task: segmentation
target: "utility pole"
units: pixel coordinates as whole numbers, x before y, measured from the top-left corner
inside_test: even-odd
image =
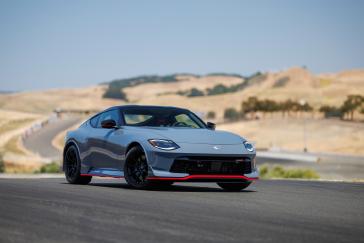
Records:
[[[307,149],[307,140],[306,133],[307,135],[306,130],[306,117],[304,112],[303,119],[304,119],[303,122],[303,137],[304,145],[303,152],[307,153],[305,152],[309,151]],[[306,103],[307,102],[303,99],[302,98],[299,102],[301,106],[304,106]]]

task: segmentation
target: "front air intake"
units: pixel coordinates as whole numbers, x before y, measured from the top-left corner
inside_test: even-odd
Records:
[[[252,172],[251,165],[251,159],[248,157],[228,157],[194,156],[189,156],[187,157],[180,157],[175,159],[171,167],[170,172],[177,173],[186,173],[192,175],[196,174],[205,175],[219,175],[217,174],[226,175],[239,175],[248,174]]]

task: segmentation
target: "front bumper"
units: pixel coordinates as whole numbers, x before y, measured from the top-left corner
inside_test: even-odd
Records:
[[[173,181],[177,182],[180,181],[201,182],[214,182],[227,181],[231,182],[252,181],[256,180],[259,178],[259,174],[257,170],[253,170],[255,171],[249,174],[239,175],[192,175],[184,174],[182,177],[180,173],[168,173],[168,176],[166,173],[162,173],[158,176],[156,176],[159,174],[157,170],[153,172],[157,175],[153,176],[150,176],[146,179],[156,181]]]
[[[213,149],[213,146],[198,144],[191,145],[189,144],[179,144],[181,149],[170,151],[163,151],[155,149],[148,151],[146,154],[148,162],[150,168],[150,172],[148,176],[148,180],[178,181],[212,181],[216,182],[221,181],[250,181],[258,179],[259,173],[253,162],[255,159],[255,152],[242,151],[242,145],[220,145],[224,148],[220,150]],[[250,158],[252,166],[250,173],[233,174],[225,173],[218,174],[204,173],[193,174],[183,173],[177,173],[171,172],[171,168],[175,160],[176,159],[182,157],[190,157],[199,156],[214,157],[218,158],[222,157],[226,158],[229,157],[233,158],[240,157]],[[207,153],[201,153],[201,151],[205,151]]]

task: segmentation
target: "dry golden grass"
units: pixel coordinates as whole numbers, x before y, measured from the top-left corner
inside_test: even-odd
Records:
[[[41,166],[43,164],[39,163],[33,163],[27,164],[29,163],[23,163],[21,164],[17,163],[5,162],[5,173],[33,173],[38,170]]]
[[[33,118],[23,118],[25,119],[9,120],[3,123],[0,127],[0,135],[9,131],[22,127],[31,123],[36,119]]]
[[[35,169],[39,167],[39,163],[42,159],[34,155],[30,152],[25,149],[22,144],[20,140],[20,135],[29,127],[36,121],[42,121],[46,117],[40,115],[29,113],[14,111],[0,109],[0,152],[4,159],[6,168],[6,172],[16,172],[20,173],[31,172]]]
[[[32,125],[35,121],[39,121],[45,118],[46,117],[35,114],[21,112],[4,110],[0,109],[0,148],[12,138],[19,135],[26,130],[26,128]]]
[[[58,89],[43,91],[23,92],[11,94],[0,95],[0,108],[10,110],[34,113],[43,113],[47,114],[58,108],[76,110],[74,109],[87,110],[100,110],[113,105],[123,103],[117,100],[107,99],[103,99],[102,96],[105,90],[105,86],[101,85],[99,86],[94,86],[86,88],[70,89]]]
[[[260,98],[269,98],[279,101],[288,99],[299,100],[304,99],[316,108],[323,104],[334,105],[340,105],[345,99],[348,94],[364,94],[364,70],[355,70],[347,71],[336,74],[329,74],[313,75],[307,70],[299,67],[295,67],[280,72],[272,73],[267,73],[264,82],[253,85],[239,92],[213,96],[197,97],[191,98],[173,94],[179,91],[188,90],[192,88],[197,88],[201,90],[212,87],[218,84],[231,85],[239,83],[243,79],[235,77],[217,76],[195,77],[189,76],[179,77],[180,81],[171,83],[150,83],[124,89],[131,103],[151,105],[166,105],[179,106],[189,108],[197,112],[203,112],[214,111],[220,120],[225,109],[231,107],[240,108],[241,102],[251,96],[257,96]],[[14,94],[0,95],[0,108],[18,111],[25,111],[33,113],[48,113],[57,108],[68,109],[101,110],[109,106],[126,103],[118,100],[108,99],[103,99],[102,96],[106,88],[105,85],[84,88],[72,89],[57,89],[45,91],[14,93]],[[289,78],[283,87],[279,87],[274,86],[283,78]]]
[[[78,123],[66,130],[61,132],[54,137],[52,141],[52,145],[60,151],[63,151],[64,145],[65,144],[64,139],[66,135],[67,131],[75,130],[76,129],[81,125],[83,121],[79,123]]]
[[[348,94],[364,94],[364,70],[349,71],[334,75],[323,75],[315,76],[305,69],[296,67],[277,73],[267,73],[265,81],[261,83],[251,86],[239,92],[213,96],[195,97],[191,98],[174,94],[171,93],[181,90],[186,90],[193,87],[203,90],[207,87],[211,87],[219,83],[227,85],[235,84],[242,81],[238,78],[224,77],[212,77],[196,78],[186,81],[165,84],[163,83],[145,84],[125,89],[127,95],[133,102],[138,104],[159,105],[167,105],[185,107],[197,112],[207,113],[209,111],[214,111],[217,115],[217,120],[221,120],[225,109],[231,107],[240,109],[241,103],[250,96],[256,96],[262,99],[267,98],[279,101],[288,99],[299,100],[303,99],[308,102],[316,108],[324,104],[331,105],[341,105]],[[288,76],[289,81],[282,87],[275,87],[275,85],[280,79]]]
[[[243,81],[243,79],[236,77],[217,76],[195,77],[191,76],[182,77],[179,82],[165,83],[150,83],[124,89],[130,102],[134,103],[144,99],[147,97],[158,97],[164,94],[172,94],[178,91],[184,91],[189,90],[192,88],[197,88],[201,90],[207,89],[219,84],[223,84],[227,86],[237,84]]]
[[[2,148],[5,152],[10,153],[8,152],[21,155],[26,155],[26,152],[21,145],[20,136],[15,136],[9,140]]]
[[[168,83],[150,83],[127,88],[124,90],[132,103],[150,105],[163,105],[183,107],[188,108],[196,112],[206,113],[213,110],[217,115],[216,122],[222,122],[224,109],[232,107],[240,110],[242,101],[251,96],[256,96],[262,99],[267,98],[279,101],[288,99],[299,100],[303,99],[316,108],[324,104],[331,105],[340,105],[349,94],[364,94],[364,70],[352,70],[334,74],[326,74],[314,75],[304,68],[295,67],[280,72],[272,73],[267,73],[264,81],[253,85],[239,92],[212,96],[197,97],[191,98],[174,94],[177,92],[195,88],[202,90],[210,88],[218,84],[231,85],[241,82],[241,78],[221,76],[196,77],[188,76],[180,77],[180,82]],[[65,109],[100,110],[113,105],[124,104],[122,101],[102,98],[106,85],[99,85],[85,88],[71,89],[61,89],[0,95],[0,147],[22,131],[32,119],[40,119],[57,108]],[[259,147],[279,146],[287,149],[302,150],[302,121],[298,119],[284,119],[276,118],[257,121],[244,122],[222,125],[221,128],[237,132],[258,142]],[[340,152],[346,153],[363,154],[363,129],[362,124],[355,124],[334,120],[310,120],[308,126],[309,132],[308,141],[309,149],[317,151]],[[52,142],[58,147],[62,147],[64,133],[57,136]],[[277,85],[284,77],[288,80],[282,85]],[[346,143],[337,143],[340,139]],[[11,147],[15,144],[12,140]]]
[[[257,148],[263,148],[278,147],[286,150],[299,151],[303,151],[304,143],[304,119],[284,119],[277,117],[259,120],[249,121],[244,121],[226,124],[218,125],[216,129],[230,131],[239,134],[256,143]],[[329,119],[307,119],[306,123],[307,147],[310,152],[327,152],[364,155],[364,123],[347,122]]]

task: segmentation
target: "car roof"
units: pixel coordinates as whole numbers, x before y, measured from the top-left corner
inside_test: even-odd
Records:
[[[118,105],[120,106],[115,106],[108,108],[100,113],[104,112],[109,110],[118,109],[122,110],[130,108],[142,108],[159,109],[170,109],[183,110],[187,110],[188,112],[188,109],[182,108],[171,106],[164,106],[146,105]]]

